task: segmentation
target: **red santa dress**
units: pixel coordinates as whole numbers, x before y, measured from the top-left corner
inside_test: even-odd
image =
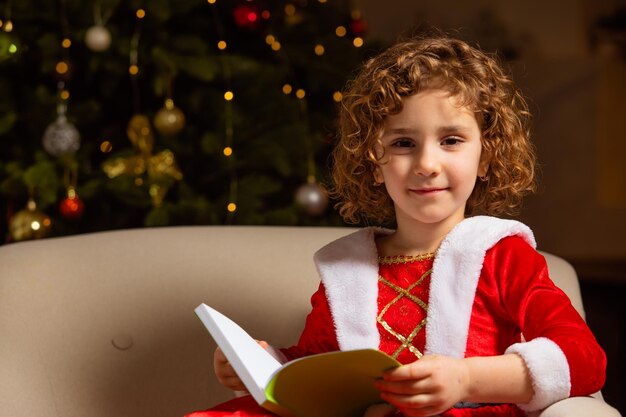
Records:
[[[535,240],[529,228],[519,222],[478,215],[462,221],[450,232],[441,245],[426,277],[415,271],[413,279],[396,285],[396,294],[411,294],[399,303],[389,303],[395,298],[385,294],[398,276],[386,276],[377,252],[375,238],[390,231],[373,228],[364,229],[330,243],[315,254],[315,262],[322,281],[319,289],[312,297],[312,309],[298,344],[282,351],[287,359],[336,350],[378,348],[392,354],[398,350],[398,360],[408,362],[424,354],[438,354],[457,358],[515,353],[522,357],[529,371],[535,395],[529,404],[461,404],[441,415],[447,417],[523,416],[525,411],[536,411],[567,397],[594,393],[602,387],[605,377],[606,357],[589,329],[568,298],[549,278],[545,260],[535,249]],[[203,412],[191,413],[189,417],[248,416],[273,416],[260,408],[249,396],[236,399]],[[407,311],[412,296],[425,304]],[[410,287],[421,278],[428,283]],[[423,323],[422,328],[412,334]],[[413,319],[408,321],[402,315]]]

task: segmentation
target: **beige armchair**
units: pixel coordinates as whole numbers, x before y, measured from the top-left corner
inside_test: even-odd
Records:
[[[212,369],[213,341],[192,311],[201,301],[212,305],[231,317],[257,337],[266,339],[278,346],[290,345],[296,341],[309,308],[309,298],[319,283],[312,260],[314,251],[334,239],[352,231],[346,228],[314,228],[197,226],[107,232],[0,246],[0,415],[15,417],[49,416],[62,417],[170,417],[205,408],[231,397],[231,393],[216,382]],[[600,398],[575,398],[559,402],[541,413],[540,417],[614,417],[620,414]],[[577,308],[583,312],[575,271],[564,260],[546,254],[553,279],[569,294]]]

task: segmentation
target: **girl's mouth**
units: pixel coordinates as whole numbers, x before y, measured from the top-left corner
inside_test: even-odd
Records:
[[[434,195],[447,190],[449,188],[419,188],[421,189],[416,189],[410,190],[413,192],[419,195]]]

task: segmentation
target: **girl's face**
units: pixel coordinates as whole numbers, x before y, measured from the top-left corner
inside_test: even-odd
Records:
[[[443,90],[429,89],[404,99],[402,112],[387,117],[381,139],[384,154],[374,174],[377,181],[385,184],[388,193],[393,201],[399,227],[405,221],[415,221],[426,224],[445,223],[451,227],[463,219],[466,203],[472,192],[478,176],[485,175],[488,163],[481,163],[481,132],[475,116],[469,107],[461,105],[458,99]],[[383,155],[382,147],[378,156]]]

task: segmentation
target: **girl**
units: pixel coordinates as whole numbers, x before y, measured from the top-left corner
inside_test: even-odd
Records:
[[[386,406],[368,410],[368,414],[416,416],[522,416],[570,396],[587,395],[598,391],[604,383],[606,361],[604,353],[568,298],[549,279],[544,258],[536,252],[533,234],[523,223],[486,216],[469,216],[479,210],[489,215],[509,213],[519,205],[522,196],[534,189],[535,157],[528,130],[529,111],[516,86],[491,57],[459,40],[439,37],[401,42],[368,62],[345,93],[340,116],[340,137],[334,153],[333,175],[340,213],[348,221],[396,222],[395,230],[367,228],[327,245],[314,255],[322,283],[312,298],[312,308],[298,345],[279,351],[288,360],[315,353],[375,347],[395,357],[404,365],[386,373],[376,385]],[[267,415],[247,396],[196,416],[215,416],[236,410],[244,415]],[[215,354],[216,375],[223,384],[235,390],[244,388],[219,349]]]

